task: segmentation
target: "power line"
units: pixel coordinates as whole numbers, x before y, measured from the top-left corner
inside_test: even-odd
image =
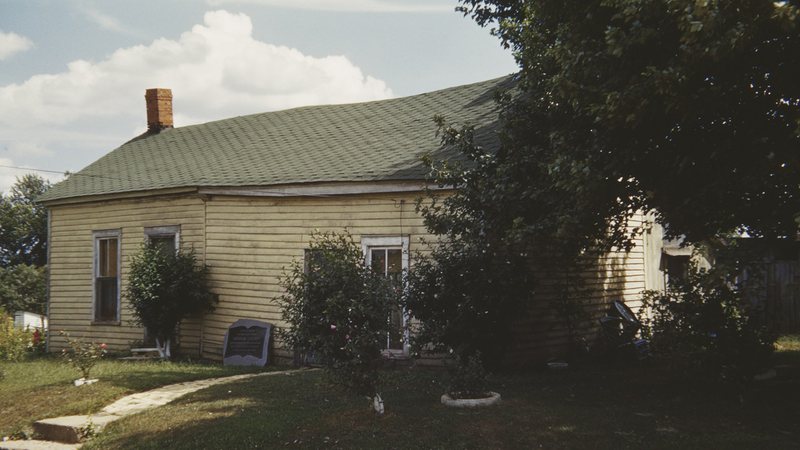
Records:
[[[78,172],[62,171],[58,171],[45,169],[41,169],[26,167],[15,166],[5,165],[0,165],[0,168],[14,169],[31,171],[49,173],[60,174],[66,177],[77,176],[83,176],[88,177],[108,179],[117,180],[140,181],[135,179],[127,178],[112,177],[108,176],[82,173]]]
[[[25,167],[14,166],[4,165],[0,165],[0,168],[16,169],[40,172],[60,174],[65,176],[73,173],[66,171],[57,171],[44,169],[40,169]]]

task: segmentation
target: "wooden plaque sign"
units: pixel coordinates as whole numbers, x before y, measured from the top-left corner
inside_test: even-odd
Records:
[[[248,319],[240,319],[233,323],[225,334],[223,360],[225,365],[253,365],[264,366],[268,360],[268,351],[270,335],[272,325],[269,323]]]

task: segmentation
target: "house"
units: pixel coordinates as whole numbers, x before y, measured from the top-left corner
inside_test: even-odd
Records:
[[[349,231],[362,245],[368,257],[398,258],[403,269],[412,264],[414,252],[427,250],[423,240],[431,239],[413,205],[426,185],[427,170],[420,158],[427,153],[441,159],[458,157],[451,149],[441,148],[432,117],[439,113],[452,122],[474,124],[478,142],[490,150],[498,145],[495,132],[497,117],[494,92],[510,85],[511,79],[506,77],[409,97],[364,103],[305,107],[233,118],[173,129],[171,91],[161,88],[146,91],[148,130],[50,189],[40,200],[49,210],[49,329],[106,342],[112,350],[124,350],[143,339],[143,330],[131,324],[131,312],[121,293],[125,289],[129,260],[145,239],[157,239],[180,248],[191,248],[210,269],[213,289],[221,301],[213,313],[181,323],[178,349],[183,353],[221,360],[225,331],[236,319],[259,319],[281,326],[281,312],[274,299],[282,293],[277,280],[292,262],[303,256],[313,230]],[[599,311],[610,298],[623,298],[634,305],[645,285],[644,237],[632,252],[610,254],[595,278],[598,292],[591,300]],[[518,323],[524,337],[514,351],[522,358],[547,356],[566,340],[564,331],[553,325],[552,313],[535,313]],[[277,342],[272,355],[286,360],[292,355]],[[63,347],[63,339],[52,332],[50,351]],[[386,344],[397,354],[408,352],[402,341]],[[642,225],[640,216],[630,226]]]

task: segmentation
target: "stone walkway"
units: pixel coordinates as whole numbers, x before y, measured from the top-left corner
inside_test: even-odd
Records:
[[[100,432],[107,424],[124,417],[166,404],[185,395],[214,385],[232,382],[260,376],[292,375],[306,369],[294,369],[292,370],[245,374],[178,383],[126,396],[105,407],[97,413],[90,416],[67,416],[42,420],[35,423],[34,428],[35,433],[44,437],[49,440],[29,440],[0,442],[0,450],[11,449],[48,450],[72,450],[80,447],[81,430],[86,428],[90,422],[95,432]]]

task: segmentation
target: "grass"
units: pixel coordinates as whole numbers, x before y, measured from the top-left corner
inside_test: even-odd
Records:
[[[786,335],[781,337],[775,342],[776,351],[779,353],[797,352],[800,353],[800,335]]]
[[[328,385],[320,372],[306,372],[289,376],[261,377],[199,391],[169,404],[113,423],[84,449],[124,449],[265,448],[284,447],[307,448],[541,448],[590,449],[649,448],[738,448],[769,449],[798,448],[800,415],[800,378],[774,379],[753,385],[744,398],[708,379],[688,384],[654,367],[590,367],[560,371],[539,371],[494,377],[491,385],[503,395],[502,405],[482,410],[455,410],[442,407],[438,398],[444,390],[441,371],[399,370],[387,373],[388,383],[383,395],[388,410],[382,418],[370,413],[366,399],[350,396]],[[783,361],[800,366],[798,338],[782,339],[779,354]]]
[[[668,375],[659,367],[605,367],[591,366],[559,371],[534,371],[493,377],[491,385],[504,396],[500,406],[479,410],[454,410],[443,407],[438,400],[445,388],[442,371],[404,369],[388,372],[383,394],[388,412],[381,418],[371,412],[365,399],[353,397],[329,385],[319,371],[256,378],[200,390],[167,405],[116,421],[83,448],[89,449],[300,448],[549,448],[559,449],[690,448],[798,448],[800,415],[800,373],[754,384],[743,398],[711,380],[689,382]],[[134,363],[109,360],[101,361],[92,373],[102,381],[94,385],[76,388],[70,384],[78,372],[55,358],[40,358],[2,365],[6,375],[0,382],[0,436],[28,430],[34,419],[92,412],[126,394],[180,381],[235,374],[248,369],[186,363]],[[777,340],[776,364],[800,369],[800,336],[788,336]]]
[[[78,387],[73,386],[72,381],[80,376],[80,372],[56,357],[38,357],[20,362],[0,362],[0,369],[5,375],[0,381],[0,437],[12,435],[20,436],[28,434],[34,421],[44,418],[95,412],[116,399],[128,394],[150,389],[170,383],[235,374],[249,369],[194,363],[164,362],[127,362],[109,359],[99,362],[92,370],[92,377],[101,380],[96,384]]]

